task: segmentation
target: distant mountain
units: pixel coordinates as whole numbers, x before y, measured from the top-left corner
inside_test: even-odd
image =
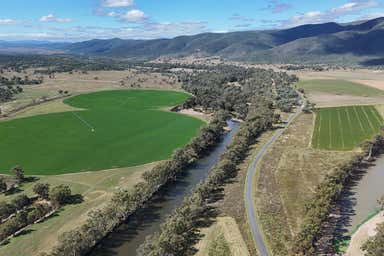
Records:
[[[254,31],[248,31],[224,33],[206,33],[190,36],[181,36],[171,39],[139,40],[132,40],[114,39],[102,40],[98,39],[70,44],[65,43],[59,44],[52,43],[47,45],[41,44],[34,47],[62,50],[70,54],[90,56],[100,56],[120,58],[151,59],[166,55],[173,56],[186,56],[194,54],[205,56],[220,56],[226,59],[257,62],[290,63],[335,63],[339,64],[376,63],[373,59],[384,59],[384,18],[377,18],[372,20],[341,24],[332,22],[321,24],[310,24],[282,30]],[[2,44],[0,41],[0,49]]]

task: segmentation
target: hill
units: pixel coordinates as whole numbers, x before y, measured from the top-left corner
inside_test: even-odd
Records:
[[[219,56],[225,59],[269,63],[321,63],[354,64],[360,63],[368,65],[378,65],[384,63],[384,18],[377,18],[372,20],[341,24],[332,22],[321,24],[309,24],[282,30],[247,31],[224,33],[206,33],[190,36],[181,36],[170,39],[138,40],[126,40],[117,38],[103,40],[97,39],[69,44],[63,43],[41,44],[37,46],[40,49],[45,48],[51,50],[62,50],[69,54],[91,56],[98,56],[120,58],[151,59],[166,55],[173,56],[186,56],[190,55],[211,56]],[[0,42],[0,50],[5,43]],[[32,45],[36,48],[36,41]]]

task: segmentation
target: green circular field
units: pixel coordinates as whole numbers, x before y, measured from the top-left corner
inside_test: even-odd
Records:
[[[167,91],[133,90],[120,90],[91,93],[70,98],[64,101],[67,104],[85,110],[72,112],[55,113],[11,120],[4,122],[0,122],[0,171],[7,174],[14,165],[21,165],[27,174],[59,174],[73,172],[91,171],[138,165],[169,158],[175,149],[187,143],[196,133],[203,122],[195,118],[161,110],[160,108],[180,104],[190,96],[184,93]]]

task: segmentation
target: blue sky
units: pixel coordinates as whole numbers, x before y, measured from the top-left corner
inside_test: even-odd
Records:
[[[29,40],[78,41],[96,38],[112,38],[116,37],[137,39],[164,38],[208,32],[221,32],[245,30],[277,29],[290,27],[308,23],[319,23],[332,21],[345,22],[384,16],[384,0],[320,0],[316,1],[300,0],[293,1],[277,0],[196,0],[192,1],[182,0],[24,0],[2,0],[0,11],[0,40]]]

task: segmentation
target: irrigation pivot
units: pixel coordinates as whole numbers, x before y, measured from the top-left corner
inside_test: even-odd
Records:
[[[72,114],[84,124],[91,129],[91,132],[95,132],[95,128],[89,123],[81,117],[81,116],[74,112],[71,112]]]

